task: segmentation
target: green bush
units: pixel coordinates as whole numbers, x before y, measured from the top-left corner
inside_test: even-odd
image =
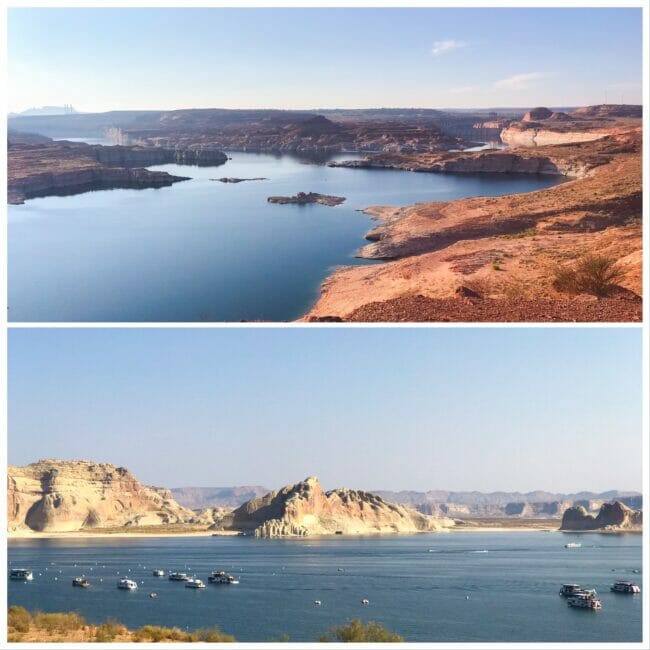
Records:
[[[575,294],[585,293],[600,297],[609,296],[624,275],[616,260],[605,255],[592,255],[583,256],[573,267],[565,267],[557,270],[553,281],[553,286],[556,290],[564,293]]]
[[[404,642],[403,637],[389,631],[380,623],[372,622],[363,623],[356,618],[347,625],[336,628],[332,628],[328,633],[320,638],[320,642]]]

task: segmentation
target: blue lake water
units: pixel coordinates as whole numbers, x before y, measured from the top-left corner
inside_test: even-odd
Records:
[[[78,611],[95,623],[113,617],[131,627],[153,624],[195,629],[216,624],[241,641],[268,641],[288,634],[291,641],[314,641],[330,628],[355,618],[379,621],[409,641],[450,642],[638,642],[642,640],[642,597],[610,593],[609,586],[615,580],[632,579],[642,586],[642,536],[572,535],[540,532],[449,533],[359,538],[272,540],[232,537],[47,540],[10,540],[8,554],[10,567],[33,569],[35,577],[33,583],[9,582],[8,603],[46,611]],[[239,586],[209,585],[203,590],[191,590],[178,583],[150,575],[153,568],[185,570],[206,580],[212,570],[226,570],[240,578]],[[557,593],[562,582],[576,582],[598,590],[603,604],[602,611],[572,610]],[[125,575],[141,583],[136,593],[116,589],[117,578]],[[87,590],[71,587],[71,578],[84,573],[93,583]],[[581,540],[583,548],[567,550],[565,542]],[[371,601],[367,607],[360,603],[364,597]],[[148,598],[151,591],[157,592],[158,599]]]
[[[232,152],[232,160],[217,168],[169,165],[153,167],[192,179],[162,189],[97,191],[73,196],[34,199],[8,209],[9,319],[14,322],[86,321],[91,322],[176,322],[262,320],[293,320],[305,312],[316,299],[322,281],[337,265],[367,263],[354,257],[372,223],[359,209],[372,205],[398,205],[531,191],[557,183],[559,178],[524,175],[441,175],[388,170],[353,170],[306,163],[291,157]],[[345,204],[336,207],[267,204],[270,195],[292,195],[300,191],[311,191],[347,197]],[[266,177],[270,180],[227,184],[209,180],[221,177]]]

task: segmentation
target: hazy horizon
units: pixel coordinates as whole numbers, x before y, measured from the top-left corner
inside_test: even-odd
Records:
[[[70,104],[83,113],[116,110],[175,110],[164,106],[292,109],[301,110],[395,106],[486,109],[495,107],[578,106],[606,103],[642,103],[642,13],[640,8],[114,8],[19,8],[8,10],[8,110],[17,112],[34,107]]]
[[[9,332],[9,463],[20,466],[43,458],[84,459],[126,466],[143,483],[165,487],[259,485],[273,489],[317,475],[326,489],[341,487],[392,490],[602,492],[607,490],[640,491],[642,482],[641,379],[640,330],[577,328],[554,329],[332,328],[20,329]]]

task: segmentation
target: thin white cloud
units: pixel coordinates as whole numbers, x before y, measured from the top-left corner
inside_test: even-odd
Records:
[[[432,55],[437,56],[441,54],[449,52],[454,50],[463,48],[467,46],[465,42],[453,39],[447,39],[449,40],[435,41],[431,50]]]
[[[506,78],[497,81],[493,84],[496,88],[517,89],[523,89],[528,88],[531,83],[548,77],[548,75],[540,72],[533,72],[527,73],[516,74]]]

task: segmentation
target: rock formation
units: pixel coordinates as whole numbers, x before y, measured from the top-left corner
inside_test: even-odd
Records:
[[[298,536],[340,534],[412,533],[420,531],[435,531],[454,524],[450,520],[424,515],[408,507],[389,503],[375,494],[344,488],[324,492],[315,476],[303,481],[254,499],[244,504],[215,524],[215,528],[235,530],[261,537]]]
[[[531,122],[548,119],[552,116],[552,111],[545,107],[538,107],[532,109],[526,113],[522,119],[526,122]]]
[[[166,489],[143,486],[126,468],[86,461],[41,460],[23,467],[8,466],[8,531],[62,532],[96,528],[129,527],[183,523],[192,518],[195,514],[177,503]]]
[[[322,115],[275,114],[256,121],[226,122],[218,120],[211,126],[197,127],[197,116],[188,112],[180,119],[170,119],[165,115],[161,116],[156,127],[143,129],[132,127],[111,129],[110,134],[113,141],[123,144],[170,147],[204,144],[235,151],[290,153],[309,155],[356,151],[396,152],[437,151],[453,148],[460,149],[477,144],[458,137],[445,134],[433,124],[422,124],[383,120],[357,120],[333,121]]]
[[[327,195],[311,192],[299,192],[293,196],[274,196],[268,197],[267,201],[270,203],[285,204],[303,204],[317,203],[328,206],[335,206],[344,202],[346,198],[331,195]]]
[[[602,530],[607,531],[640,531],[642,527],[642,511],[629,508],[618,500],[611,503],[604,503],[596,516],[590,513],[582,506],[578,506],[567,509],[564,513],[561,525],[561,530],[574,531]]]
[[[167,186],[188,178],[173,175],[162,171],[150,171],[142,167],[170,163],[192,165],[220,165],[228,160],[224,153],[214,147],[205,145],[170,148],[154,148],[94,145],[64,141],[25,141],[24,137],[10,135],[8,139],[8,203],[22,203],[27,199],[41,196],[74,194],[97,189],[128,188],[155,188]]]
[[[501,132],[501,140],[511,146],[519,146],[530,147],[592,141],[620,133],[639,123],[641,116],[641,106],[614,105],[601,105],[578,109],[570,113],[561,112],[551,112],[548,108],[539,107],[527,112],[521,121],[512,121]]]
[[[420,203],[408,207],[374,206],[364,211],[377,223],[365,236],[371,242],[358,251],[359,257],[385,261],[381,264],[338,267],[323,284],[320,298],[303,319],[309,321],[325,316],[356,322],[420,321],[636,321],[641,319],[642,263],[641,215],[642,205],[641,126],[589,142],[494,151],[372,155],[358,161],[335,163],[350,168],[390,168],[421,172],[526,172],[565,175],[573,180],[537,191],[521,194]],[[618,284],[629,293],[620,292],[597,302],[586,296],[568,296],[557,291],[553,283],[555,270],[564,266],[569,256],[602,255],[617,261],[625,275]],[[459,285],[469,287],[484,299],[471,302],[454,294]],[[616,121],[610,129],[625,128]]]

